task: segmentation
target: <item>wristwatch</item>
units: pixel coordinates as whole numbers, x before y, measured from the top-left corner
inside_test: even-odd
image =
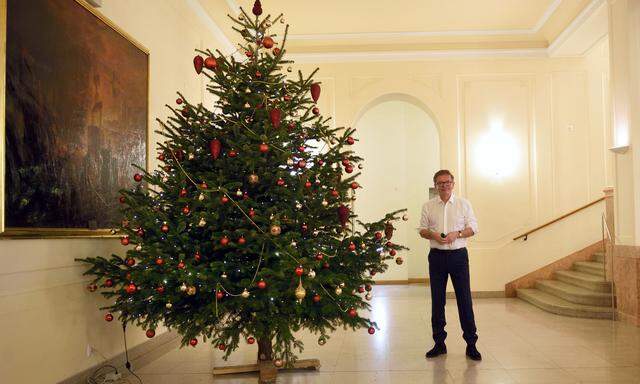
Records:
[[[458,238],[463,238],[463,234],[462,231],[458,231]]]

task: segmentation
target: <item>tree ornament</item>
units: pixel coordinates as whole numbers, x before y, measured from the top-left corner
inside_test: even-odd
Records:
[[[343,282],[340,282],[339,285],[340,288],[343,288],[347,285]]]
[[[193,347],[194,347],[198,344],[198,340],[196,338],[192,338],[189,342],[189,344]]]
[[[259,181],[259,176],[255,174],[250,174],[248,178],[249,183],[253,185],[257,184]]]
[[[359,186],[359,184],[358,183],[354,181],[354,183],[353,181],[350,185],[350,188],[354,190],[358,188]]]
[[[188,159],[191,160],[192,160],[196,157],[195,156],[193,153],[189,153],[188,155]]]
[[[147,339],[148,338],[153,338],[155,335],[155,330],[151,329],[148,329],[146,332]]]
[[[356,245],[352,242],[350,242],[350,244],[348,246],[349,251],[353,251],[351,252],[355,251],[356,247]]]
[[[322,252],[318,252],[317,254],[316,252],[315,259],[319,261],[323,260],[324,256]]]
[[[229,157],[234,158],[238,156],[237,151],[236,151],[232,149],[232,150],[229,151],[228,154]]]
[[[182,213],[186,215],[188,215],[190,212],[190,207],[188,206],[184,206],[182,209]]]
[[[390,221],[387,221],[385,224],[385,228],[384,230],[386,239],[389,240],[392,238],[394,229],[395,229]]]
[[[320,302],[321,298],[322,297],[318,294],[316,294],[312,297],[312,301],[315,303],[316,303]]]
[[[182,261],[180,261],[177,266],[177,268],[183,270],[181,269],[185,269],[185,267],[186,267],[184,262]]]
[[[276,236],[280,235],[281,233],[281,228],[279,225],[275,225],[275,224],[270,227],[270,231],[271,235]]]
[[[221,195],[220,202],[223,204],[225,204],[229,202],[229,198],[225,195],[223,195],[222,197]]]
[[[269,145],[263,142],[259,146],[259,151],[262,153],[267,153],[269,150]]]
[[[179,105],[183,103],[183,100],[181,98],[177,98],[176,101],[177,104]]]
[[[247,343],[250,344],[250,345],[255,343],[255,338],[253,337],[248,337],[247,339]]]
[[[222,279],[227,279],[227,275],[224,271],[221,276]]]
[[[310,270],[308,274],[307,275],[310,279],[314,279],[316,276],[316,272],[314,270]]]
[[[236,196],[238,197],[242,197],[243,195],[243,193],[241,189],[237,189],[236,192]]]
[[[134,175],[134,179],[137,183],[138,182],[142,181],[142,177],[143,178],[141,174],[137,173]]]
[[[264,280],[260,280],[259,282],[258,280],[257,287],[260,289],[265,289],[267,286],[266,282]]]
[[[248,214],[250,218],[254,218],[255,216],[255,210],[252,208],[250,208]]]
[[[318,343],[320,346],[324,346],[325,345],[327,341],[325,337],[323,336],[322,336],[318,339]]]
[[[357,316],[357,312],[354,308],[350,308],[348,311],[348,315],[353,318]]]
[[[326,199],[323,199],[321,204],[325,207],[327,207],[329,203],[328,202]]]
[[[134,283],[130,283],[126,288],[126,292],[129,294],[134,294],[137,290],[137,288],[135,284]]]
[[[338,286],[335,290],[336,295],[341,295],[342,291],[343,290],[339,287]]]
[[[312,183],[308,181],[307,182],[306,181],[304,185],[305,187],[306,188],[310,188],[312,185]]]
[[[260,16],[262,13],[262,9],[261,5],[260,0],[255,0],[252,10],[252,13],[256,16]]]
[[[245,299],[249,297],[250,295],[250,294],[246,288],[245,288],[241,294],[241,297],[245,298]]]
[[[281,49],[277,47],[275,47],[272,52],[273,52],[274,57],[275,56],[279,56],[281,52]]]
[[[165,221],[161,227],[161,231],[164,233],[168,233],[169,231],[169,227]]]
[[[350,174],[351,173],[353,172],[353,167],[350,165],[349,165],[345,167],[345,172]]]
[[[204,227],[206,224],[206,220],[204,218],[200,218],[199,222],[198,223],[198,227]]]
[[[318,107],[314,107],[312,110],[312,113],[315,115],[319,115],[320,113],[319,109]]]
[[[202,72],[203,65],[204,63],[204,59],[199,55],[198,55],[194,57],[193,62],[196,73],[199,74]]]
[[[180,285],[180,290],[181,292],[185,292],[187,291],[187,287],[185,283],[182,283],[181,287]]]
[[[389,251],[390,256],[395,256],[397,254],[396,250],[392,249]]]
[[[194,255],[194,259],[197,263],[198,262],[201,260],[201,255],[200,251],[197,250]]]
[[[107,287],[112,287],[114,285],[114,281],[111,279],[106,279],[104,283],[104,286]]]
[[[187,195],[187,190],[184,188],[182,188],[179,192],[179,197],[186,197]]]
[[[303,300],[306,295],[306,291],[302,285],[301,281],[300,279],[299,284],[295,290],[295,296],[297,300],[299,303]]]
[[[162,294],[166,291],[165,290],[164,286],[160,285],[161,286],[156,287],[156,291],[158,294]]]
[[[245,54],[247,57],[251,58],[253,56],[253,52],[249,50],[250,51],[246,51]]]
[[[290,66],[288,67],[287,68],[287,72],[292,72],[292,67]]]
[[[94,283],[87,285],[87,287],[86,287],[89,292],[95,292],[97,289],[98,288],[96,284]]]
[[[267,36],[263,38],[262,44],[265,48],[270,49],[274,46],[274,41],[271,37]]]
[[[321,88],[319,84],[320,83],[313,83],[312,85],[311,83],[310,89],[311,95],[314,102],[316,104],[320,96]]]
[[[136,263],[135,259],[128,257],[130,258],[125,259],[125,264],[130,267],[134,266]]]
[[[280,186],[284,186],[285,184],[285,183],[284,179],[280,178],[277,181],[277,185]]]
[[[302,266],[299,266],[295,268],[295,273],[297,276],[301,276],[304,272],[304,270]]]
[[[350,213],[350,211],[348,207],[343,204],[341,204],[337,209],[338,216],[340,224],[344,227],[345,227],[349,217]],[[338,192],[334,190],[334,192],[336,192],[337,193]]]
[[[242,236],[237,240],[239,241],[237,241],[239,245],[244,245],[246,243],[246,239]]]
[[[122,237],[120,241],[122,245],[126,246],[127,245],[128,245],[130,241],[128,236],[123,236],[125,237]]]
[[[200,193],[198,197],[199,202],[200,201],[203,201],[205,199],[205,195],[201,193]]]
[[[158,266],[160,266],[164,265],[164,259],[160,257],[157,257],[155,260],[155,264]]]
[[[257,78],[261,78],[262,75],[260,71],[256,71],[255,73],[255,77]],[[262,108],[261,107],[260,103],[258,106],[258,109]]]
[[[299,202],[296,202],[295,207],[295,208],[299,210],[302,209],[303,205]]]
[[[403,258],[401,257],[397,257],[395,260],[396,264],[398,265],[402,265],[403,263]]]
[[[220,245],[224,246],[228,245],[229,241],[229,239],[226,235],[224,236],[220,239]]]
[[[298,244],[294,241],[292,241],[290,245],[295,248],[297,245]]]
[[[224,297],[224,293],[222,291],[218,290],[216,292],[216,298],[219,300],[223,298]]]
[[[212,70],[218,69],[217,68],[218,65],[216,59],[212,56],[208,56],[204,61],[204,65],[207,69]]]
[[[220,140],[216,139],[214,139],[210,141],[210,151],[211,155],[214,160],[218,159],[219,156],[221,151],[221,144]]]
[[[369,301],[372,299],[372,295],[369,293],[368,292],[365,296],[365,298],[368,302]]]
[[[167,309],[171,309],[172,307],[172,303],[168,302],[165,304],[165,306]]]
[[[375,328],[373,327],[369,327],[368,329],[368,333],[371,335],[373,335],[375,332]]]
[[[284,364],[282,360],[281,359],[277,359],[275,360],[274,361],[274,366],[278,368],[284,367],[283,366]]]
[[[195,295],[197,290],[195,286],[189,286],[187,289],[187,295],[191,296]]]
[[[275,108],[269,111],[269,116],[272,126],[277,129],[280,127],[282,114],[281,110],[279,108]]]
[[[346,140],[347,144],[352,145],[356,142],[355,141],[353,137],[349,136]]]
[[[111,313],[107,313],[105,316],[105,320],[108,322],[109,322],[113,321],[114,317]]]

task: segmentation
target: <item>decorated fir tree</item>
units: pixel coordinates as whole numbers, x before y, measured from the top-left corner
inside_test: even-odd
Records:
[[[121,191],[123,219],[120,227],[121,243],[127,247],[126,256],[93,257],[80,260],[90,265],[86,273],[95,277],[90,289],[98,289],[111,301],[104,319],[138,324],[153,338],[157,326],[162,324],[181,333],[183,346],[208,340],[228,356],[242,343],[258,343],[258,360],[277,366],[295,362],[295,351],[303,349],[294,332],[304,328],[318,335],[318,344],[323,345],[336,327],[365,328],[373,335],[377,326],[358,312],[369,308],[374,273],[383,272],[402,246],[392,243],[393,224],[401,210],[381,216],[379,221],[367,224],[356,220],[351,207],[360,186],[356,180],[362,161],[352,150],[354,129],[331,128],[316,106],[322,87],[298,71],[297,78],[289,78],[283,68],[292,62],[284,60],[287,25],[280,45],[271,31],[283,18],[261,17],[261,4],[256,0],[251,17],[243,9],[239,18],[232,18],[245,41],[239,44],[242,60],[203,50],[194,59],[195,72],[210,79],[207,89],[218,97],[213,110],[180,96],[159,133],[166,138],[159,146],[160,169],[150,172],[140,167],[134,178],[139,184],[135,189]]]

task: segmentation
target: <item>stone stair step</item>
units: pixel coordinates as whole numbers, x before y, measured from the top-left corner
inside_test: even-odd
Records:
[[[605,257],[604,252],[600,251],[599,252],[595,252],[593,255],[593,261],[604,263]]]
[[[563,270],[559,271],[555,271],[554,274],[556,279],[566,283],[578,286],[596,292],[607,293],[611,293],[611,286],[609,282],[605,281],[603,276],[599,276],[592,274],[571,270]]]
[[[578,261],[573,263],[572,269],[581,272],[588,273],[600,276],[604,276],[604,264],[596,261]]]
[[[536,282],[535,287],[542,291],[559,297],[572,303],[595,306],[611,306],[611,297],[610,293],[604,293],[596,292],[571,284],[566,283],[558,280],[540,280]]]
[[[588,318],[611,319],[612,315],[612,310],[610,307],[592,306],[573,303],[535,288],[527,288],[525,289],[517,289],[517,296],[522,299],[546,311],[557,314],[566,316]]]

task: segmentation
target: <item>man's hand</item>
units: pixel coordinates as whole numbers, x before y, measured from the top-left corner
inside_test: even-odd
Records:
[[[458,237],[458,231],[454,231],[447,234],[447,235],[443,240],[443,244],[450,244],[454,242]]]

